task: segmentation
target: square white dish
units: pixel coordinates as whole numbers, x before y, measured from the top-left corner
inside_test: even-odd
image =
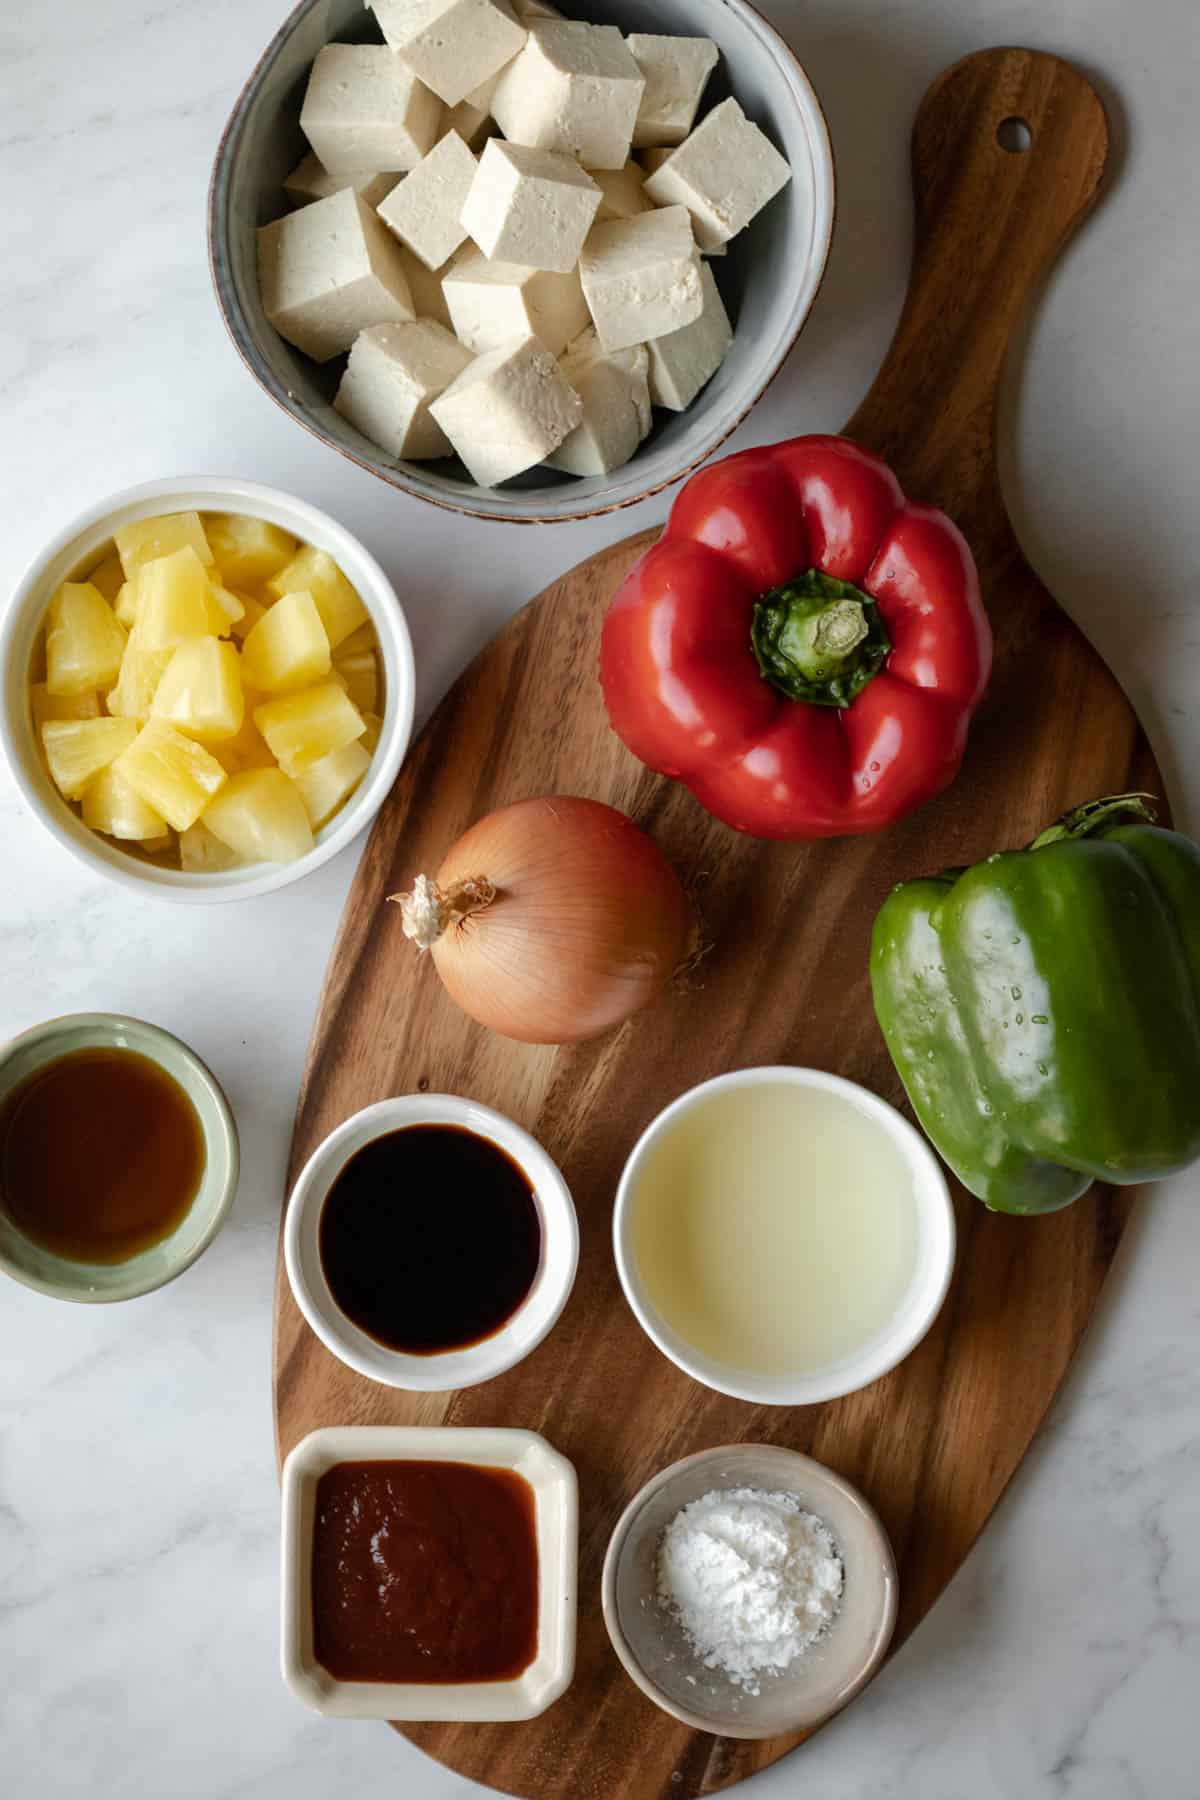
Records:
[[[459,1721],[516,1721],[539,1716],[568,1688],[574,1672],[577,1592],[578,1491],[574,1467],[538,1435],[528,1430],[496,1428],[356,1426],[323,1428],[311,1433],[292,1449],[282,1469],[282,1674],[289,1689],[309,1708],[327,1717]],[[534,1491],[538,1573],[538,1649],[533,1661],[516,1680],[457,1684],[338,1681],[316,1660],[311,1601],[311,1567],[316,1488],[322,1474],[341,1461],[453,1461],[515,1471]]]

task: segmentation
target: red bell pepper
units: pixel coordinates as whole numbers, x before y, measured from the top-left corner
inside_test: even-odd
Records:
[[[766,838],[805,839],[875,831],[904,816],[947,786],[960,767],[969,723],[991,671],[991,636],[973,560],[962,534],[942,512],[908,501],[884,462],[842,437],[808,436],[732,456],[700,472],[679,492],[663,535],[632,571],[610,605],[602,633],[601,676],[610,723],[626,745],[654,770],[682,780],[711,813],[741,831]]]

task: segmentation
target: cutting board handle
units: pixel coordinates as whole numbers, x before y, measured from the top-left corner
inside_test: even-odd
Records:
[[[980,51],[961,60],[938,77],[922,101],[911,138],[916,230],[909,290],[895,337],[875,383],[846,431],[887,458],[911,493],[945,507],[973,537],[1007,525],[995,471],[995,425],[998,388],[1010,339],[1049,265],[1096,199],[1108,149],[1108,125],[1099,95],[1076,67],[1051,55],[1016,48]]]

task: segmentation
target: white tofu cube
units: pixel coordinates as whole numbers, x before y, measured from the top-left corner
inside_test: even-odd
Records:
[[[384,224],[431,270],[439,269],[465,240],[468,232],[459,218],[477,172],[477,161],[461,137],[450,130],[376,209]]]
[[[618,29],[549,18],[533,24],[522,52],[503,73],[492,98],[492,113],[509,140],[572,155],[587,169],[622,169],[628,157],[645,82]]]
[[[431,404],[472,361],[472,355],[443,327],[428,319],[411,323],[371,327],[356,339],[334,402],[335,408],[370,440],[398,458],[415,460],[449,456],[452,447],[429,410]]]
[[[700,274],[703,304],[700,316],[675,332],[659,336],[648,343],[650,395],[653,403],[677,411],[687,408],[720,365],[732,341],[733,333],[711,269],[702,262]]]
[[[606,474],[628,462],[650,429],[652,419],[646,346],[639,345],[615,352],[604,352],[592,327],[571,345],[558,364],[561,373],[583,402],[583,420],[547,459],[550,466],[578,475]]]
[[[631,159],[620,170],[597,170],[588,172],[601,189],[602,197],[596,216],[597,223],[618,218],[628,218],[651,209],[651,203],[644,194],[644,170]]]
[[[462,224],[488,258],[565,274],[574,270],[601,201],[601,188],[570,156],[495,139],[486,144],[462,211]]]
[[[433,319],[453,332],[453,326],[443,289],[443,281],[453,264],[453,258],[436,271],[431,271],[405,246],[397,245],[410,291],[413,308],[418,319]]]
[[[320,50],[313,65],[300,117],[301,128],[325,169],[332,175],[351,175],[366,168],[395,173],[413,168],[432,147],[439,134],[443,111],[441,103],[385,46],[330,44]]]
[[[477,357],[431,406],[432,413],[479,486],[491,487],[544,460],[582,420],[583,403],[563,377],[550,351],[535,337],[527,337]]]
[[[626,41],[646,83],[632,139],[635,147],[679,145],[691,131],[702,94],[720,55],[714,41],[701,37],[682,37],[631,33]]]
[[[595,226],[585,246],[579,270],[585,298],[602,347],[611,352],[682,328],[700,315],[703,303],[699,262],[687,210],[679,205]]]
[[[309,152],[284,181],[284,193],[297,206],[328,197],[350,186],[370,206],[377,206],[395,186],[400,177],[396,172],[381,173],[367,170],[359,171],[349,175],[332,176],[323,166],[315,154]]]
[[[376,324],[406,322],[415,316],[399,247],[361,197],[349,187],[328,198],[313,203],[258,231],[258,260],[260,291],[266,315],[280,335],[320,363],[348,349],[362,330]]]
[[[555,356],[588,324],[588,309],[577,272],[562,274],[488,259],[476,251],[460,252],[443,278],[443,292],[457,336],[472,350],[481,353],[510,343],[518,337],[536,336]]]
[[[647,180],[646,192],[659,206],[685,205],[691,214],[697,243],[705,250],[722,245],[744,228],[792,177],[788,163],[753,122],[749,121],[736,100],[729,98],[715,107]]]
[[[370,0],[386,40],[410,71],[452,108],[496,74],[521,51],[526,33],[506,0]]]

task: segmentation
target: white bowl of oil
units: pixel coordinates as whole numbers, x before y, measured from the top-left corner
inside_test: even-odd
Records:
[[[679,1368],[713,1390],[759,1404],[813,1405],[857,1391],[895,1368],[925,1336],[942,1306],[954,1267],[954,1212],[942,1169],[927,1142],[894,1108],[853,1081],[809,1068],[764,1067],[723,1075],[684,1094],[651,1123],[628,1158],[618,1190],[614,1216],[614,1253],[625,1296],[646,1333]]]

